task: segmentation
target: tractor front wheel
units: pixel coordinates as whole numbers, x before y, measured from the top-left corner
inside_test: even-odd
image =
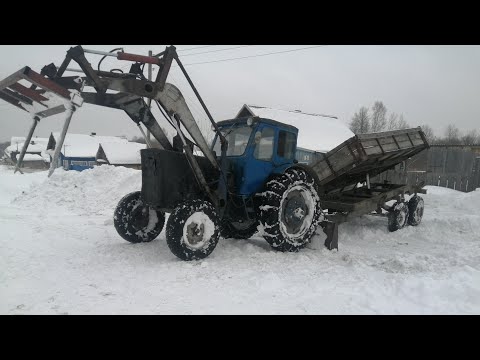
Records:
[[[284,252],[295,252],[305,247],[313,236],[319,221],[322,211],[320,205],[320,201],[313,178],[304,171],[297,169],[291,169],[284,174],[267,182],[266,187],[264,192],[260,194],[261,198],[261,202],[259,218],[263,226],[265,240],[275,249]]]
[[[220,221],[214,206],[209,202],[202,200],[191,200],[182,203],[175,208],[168,220],[166,230],[166,239],[171,252],[179,258],[186,261],[203,259],[210,255],[216,247],[219,239],[220,225]]]
[[[155,239],[162,231],[165,221],[165,215],[162,211],[157,211],[144,204],[141,198],[141,192],[137,191],[129,194],[123,197],[118,204],[114,213],[114,225],[119,235],[124,239],[132,243],[149,242]]]

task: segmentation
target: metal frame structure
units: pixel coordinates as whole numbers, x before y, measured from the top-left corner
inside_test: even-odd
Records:
[[[149,56],[127,53],[120,49],[116,49],[109,52],[85,49],[81,46],[75,46],[68,50],[65,58],[58,68],[52,63],[43,67],[40,75],[27,66],[0,82],[0,98],[23,110],[31,112],[34,120],[15,170],[20,167],[34,131],[40,119],[66,111],[65,121],[50,168],[49,176],[54,172],[58,159],[73,113],[83,102],[123,110],[138,126],[150,148],[150,134],[158,141],[162,149],[184,152],[197,181],[209,196],[215,205],[223,208],[226,201],[226,184],[224,176],[220,177],[219,186],[216,192],[212,192],[198,163],[193,154],[191,147],[192,142],[185,136],[183,127],[214,168],[220,170],[222,161],[218,162],[215,155],[210,149],[186,103],[181,91],[166,81],[174,60],[177,64],[191,87],[222,143],[222,156],[225,156],[227,143],[179,58],[175,46],[168,46],[164,51],[152,56],[150,51]],[[152,100],[156,103],[168,123],[174,127],[182,146],[175,147],[170,142],[150,110]],[[128,73],[100,70],[100,64],[106,56],[113,57],[119,60],[133,62]],[[86,53],[103,56],[96,71],[85,57]],[[160,67],[155,80],[151,80],[152,64]],[[83,73],[83,76],[63,76],[66,71]],[[81,69],[67,68],[72,61],[76,62]],[[148,64],[148,79],[143,75],[143,67]],[[30,88],[20,84],[20,79],[31,83]],[[93,87],[95,92],[83,91],[84,86]],[[48,103],[55,97],[61,99],[61,102]],[[145,135],[140,123],[146,127],[148,135]],[[106,93],[110,89],[117,93]]]
[[[0,82],[0,98],[21,109],[30,112],[33,119],[32,125],[27,136],[15,168],[15,172],[19,171],[25,155],[37,125],[40,120],[66,111],[65,123],[59,145],[56,150],[51,165],[49,176],[50,176],[58,159],[59,153],[72,116],[76,108],[82,106],[83,100],[79,93],[82,88],[82,81],[77,77],[71,77],[63,79],[64,81],[56,82],[51,79],[45,78],[45,69],[39,74],[28,67],[24,67]],[[65,80],[71,83],[70,90],[62,86]],[[23,84],[30,84],[28,87]]]

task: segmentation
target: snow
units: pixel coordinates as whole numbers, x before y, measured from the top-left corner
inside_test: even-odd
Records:
[[[40,161],[44,162],[45,161],[43,157],[37,154],[32,154],[26,153],[24,156],[23,161]],[[20,156],[20,154],[17,154],[16,157],[17,161]]]
[[[145,149],[147,145],[138,143],[131,142],[125,143],[100,143],[108,160],[110,164],[114,165],[125,164],[141,164],[141,159],[140,150]]]
[[[40,153],[46,150],[48,142],[48,138],[44,138],[32,137],[31,141],[27,149],[27,153]],[[11,137],[11,144],[4,150],[8,157],[11,152],[17,152],[15,151],[21,152],[25,142],[25,137]]]
[[[354,134],[342,120],[324,117],[316,114],[308,114],[296,111],[282,110],[256,106],[252,105],[248,105],[249,109],[257,116],[277,121],[291,125],[299,129],[297,146],[300,147],[321,152],[328,152],[343,142],[354,136]]]
[[[104,144],[107,143],[128,143],[127,139],[121,137],[107,136],[103,136],[80,134],[74,134],[68,133],[65,137],[64,143],[62,147],[62,152],[65,156],[70,157],[95,157],[97,153],[100,143]],[[52,134],[57,143],[60,136],[59,131]]]
[[[208,240],[212,237],[215,232],[215,225],[211,219],[207,215],[202,212],[195,212],[186,220],[183,226],[183,241],[187,247],[194,249],[199,249],[203,248]],[[202,240],[197,242],[197,243],[189,241],[188,232],[188,228],[193,224],[202,234]]]
[[[260,236],[247,240],[220,240],[217,247],[209,257],[203,261],[183,262],[171,253],[166,243],[164,230],[156,240],[148,243],[132,244],[120,238],[113,226],[113,211],[118,201],[126,194],[141,189],[141,172],[133,169],[104,165],[82,172],[56,170],[51,178],[47,178],[47,171],[14,175],[11,167],[0,167],[0,295],[0,314],[480,314],[480,189],[467,193],[429,186],[425,198],[425,214],[420,226],[405,228],[393,233],[387,232],[385,219],[365,216],[339,226],[339,251],[329,251],[323,247],[324,235],[319,231],[311,245],[297,253],[281,253],[274,251]]]

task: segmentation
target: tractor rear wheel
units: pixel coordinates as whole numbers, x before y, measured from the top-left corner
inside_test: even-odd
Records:
[[[414,195],[408,202],[408,207],[409,213],[408,220],[408,224],[412,226],[416,226],[419,225],[422,219],[424,210],[424,202],[423,198],[417,195]]]
[[[388,231],[392,232],[396,231],[404,227],[407,223],[408,217],[409,217],[407,205],[403,202],[398,202],[393,206],[393,210],[388,214]]]
[[[239,223],[234,223],[227,220],[223,220],[221,224],[221,230],[220,235],[225,239],[233,238],[234,239],[248,239],[252,237],[257,231],[258,223],[257,221],[253,222],[246,222],[241,224]]]
[[[141,192],[137,191],[126,195],[121,199],[116,208],[114,214],[114,225],[119,235],[124,239],[132,243],[149,242],[155,239],[162,231],[165,221],[165,215],[162,211],[157,211],[144,204],[141,198]]]
[[[320,201],[313,178],[303,170],[297,169],[292,169],[287,171],[282,175],[277,177],[267,182],[265,191],[260,194],[261,198],[261,206],[259,206],[259,217],[264,231],[263,235],[265,239],[274,249],[285,252],[295,252],[305,247],[313,236],[319,221],[322,211],[320,205]]]
[[[202,200],[189,200],[178,205],[170,215],[167,222],[166,233],[166,239],[171,252],[179,258],[186,261],[203,259],[210,255],[216,247],[219,239],[220,225],[220,221],[214,206],[209,202]]]

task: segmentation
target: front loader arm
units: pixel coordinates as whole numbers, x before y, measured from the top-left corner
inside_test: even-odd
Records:
[[[133,121],[138,124],[142,122],[145,126],[159,142],[162,149],[169,150],[173,150],[172,145],[164,132],[157,122],[155,118],[145,102],[142,98],[138,96],[120,92],[116,94],[106,94],[100,97],[97,93],[87,92],[83,92],[82,96],[85,102],[87,103],[109,107],[124,110]]]
[[[165,53],[163,61],[160,59],[130,54],[118,53],[117,58],[131,60],[141,60],[156,63],[160,68],[156,81],[152,81],[145,79],[139,79],[130,75],[123,76],[113,73],[111,77],[106,72],[95,71],[85,58],[82,47],[76,47],[69,51],[68,55],[79,64],[85,75],[85,85],[94,87],[97,91],[97,96],[88,95],[89,99],[85,101],[99,105],[111,107],[112,102],[105,90],[112,90],[158,101],[168,115],[172,118],[176,113],[176,118],[181,122],[192,138],[195,143],[215,169],[220,169],[215,155],[209,146],[189,108],[180,90],[175,86],[165,81],[173,59],[178,60],[174,47],[168,47]],[[148,109],[147,114],[148,122],[142,121],[148,128],[150,126],[153,135],[165,149],[172,149],[170,142],[166,143],[167,139]],[[145,110],[138,104],[136,108],[132,106],[127,109],[122,107],[133,120],[138,123],[135,118],[135,114]],[[145,104],[145,109],[149,108]]]

